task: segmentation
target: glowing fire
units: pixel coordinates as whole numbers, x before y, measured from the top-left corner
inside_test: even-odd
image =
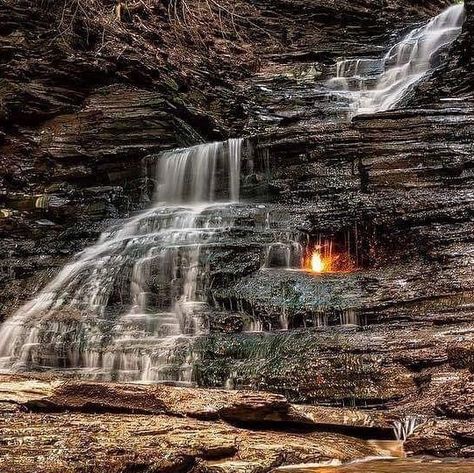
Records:
[[[317,273],[321,273],[325,271],[327,265],[326,264],[320,252],[318,251],[314,251],[311,257],[311,271]]]
[[[311,252],[310,252],[305,260],[305,268],[313,273],[320,274],[320,273],[337,272],[343,270],[343,269],[339,263],[341,263],[340,259],[341,255],[333,253],[332,241],[327,243],[324,243],[314,246]]]
[[[303,261],[303,267],[305,270],[315,274],[328,273],[334,273],[351,272],[357,269],[350,255],[349,251],[341,251],[341,249],[336,249],[332,241],[328,240],[322,240],[310,248]]]

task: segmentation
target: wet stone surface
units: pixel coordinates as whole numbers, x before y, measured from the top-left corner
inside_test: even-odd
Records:
[[[197,297],[184,318],[200,322],[180,327],[181,335],[159,351],[154,339],[143,342],[143,332],[158,332],[160,339],[176,329],[175,313],[158,325],[154,314],[164,312],[185,284],[185,270],[173,281],[152,264],[147,285],[147,316],[117,323],[120,313],[134,303],[129,291],[134,265],[124,265],[103,314],[93,316],[87,311],[57,311],[44,320],[33,356],[22,368],[107,380],[138,380],[150,372],[149,357],[165,369],[156,373],[161,380],[211,387],[246,388],[284,394],[293,402],[307,402],[365,413],[387,412],[409,429],[406,451],[416,454],[472,456],[473,296],[473,140],[474,110],[472,90],[472,4],[467,0],[467,25],[443,64],[409,94],[399,109],[347,119],[352,105],[346,93],[333,93],[325,82],[336,74],[337,61],[362,57],[380,58],[407,30],[438,13],[448,2],[389,1],[380,6],[364,2],[258,1],[261,26],[282,43],[275,46],[260,29],[249,28],[249,42],[261,66],[256,69],[245,55],[212,53],[201,68],[172,62],[179,72],[170,74],[165,56],[143,44],[141,58],[128,46],[119,60],[106,43],[101,57],[96,50],[73,45],[75,61],[59,43],[45,49],[52,18],[39,11],[26,21],[27,1],[0,11],[5,30],[5,86],[1,92],[0,138],[2,179],[0,183],[1,317],[6,319],[57,275],[74,254],[93,244],[105,230],[124,226],[124,219],[150,207],[155,181],[145,174],[161,151],[219,138],[252,134],[241,159],[240,202],[218,211],[220,230],[211,241],[201,242],[197,266],[204,269],[196,291]],[[92,454],[84,460],[87,467],[101,469],[111,454],[119,456],[117,472],[127,465],[160,463],[156,471],[191,471],[204,461],[203,471],[268,471],[278,464],[317,461],[335,454],[297,447],[302,438],[291,439],[291,449],[252,447],[256,434],[245,432],[242,457],[237,459],[234,427],[205,426],[225,433],[205,446],[188,443],[202,425],[187,431],[186,422],[166,419],[148,419],[149,431],[141,431],[144,418],[107,415],[98,420],[82,413],[49,417],[30,412],[15,414],[7,437],[8,469],[25,472],[36,462],[37,440],[47,453],[39,460],[59,472],[81,457],[88,442],[95,438]],[[354,272],[316,276],[302,270],[304,258],[321,239],[328,239],[354,262]],[[162,28],[159,38],[165,52],[175,47],[159,10],[139,20]],[[78,441],[67,458],[55,433],[58,425]],[[122,37],[112,37],[111,48],[134,44],[129,34],[139,23],[125,23]],[[287,434],[270,434],[257,445],[286,443]],[[373,454],[371,449],[356,443],[347,459]],[[182,268],[192,269],[186,250],[176,252]],[[113,345],[110,339],[122,330],[132,335]],[[217,221],[205,213],[197,226]],[[133,442],[132,452],[120,450],[124,440]],[[170,458],[159,449],[172,444]],[[179,55],[193,58],[187,47]],[[22,64],[25,73],[18,77],[17,65]]]

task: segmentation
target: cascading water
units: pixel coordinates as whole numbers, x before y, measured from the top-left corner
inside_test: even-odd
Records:
[[[95,245],[83,251],[69,264],[33,300],[22,307],[0,329],[0,361],[5,369],[44,368],[72,369],[106,379],[154,381],[169,380],[190,382],[191,366],[183,359],[178,365],[171,363],[172,353],[180,343],[200,332],[199,311],[205,300],[206,272],[202,266],[201,249],[212,244],[215,237],[233,224],[225,210],[239,199],[241,139],[232,139],[225,143],[212,143],[165,153],[158,159],[158,184],[153,207],[131,219],[125,225],[107,230]],[[222,182],[228,183],[226,187],[218,186]]]
[[[329,85],[333,88],[340,88],[349,91],[354,114],[373,113],[390,109],[396,106],[408,90],[428,72],[436,62],[436,56],[444,47],[452,43],[461,32],[464,16],[464,4],[457,4],[452,6],[423,26],[413,30],[400,41],[391,48],[383,58],[350,59],[339,61],[337,65],[336,77],[330,81]]]
[[[224,141],[163,153],[157,161],[157,187],[153,206],[120,226],[112,227],[102,235],[95,245],[83,251],[69,264],[30,302],[21,307],[0,329],[0,366],[8,370],[53,368],[67,369],[100,378],[124,381],[191,381],[193,351],[188,349],[189,340],[201,332],[201,319],[208,309],[206,301],[210,283],[206,260],[211,250],[221,243],[232,227],[237,230],[230,242],[242,237],[240,245],[252,244],[264,249],[262,269],[300,270],[310,241],[302,233],[285,230],[284,219],[272,219],[265,205],[246,206],[247,213],[265,214],[264,225],[234,227],[234,212],[239,199],[242,139]],[[376,112],[394,107],[409,88],[430,69],[437,53],[460,34],[464,7],[456,4],[423,27],[413,30],[381,59],[350,59],[337,63],[337,76],[331,83],[349,91],[357,113]],[[241,301],[233,305],[230,298],[230,308],[215,300],[217,309],[251,313],[250,330],[263,330],[262,321],[253,313],[253,307],[244,309]],[[321,306],[316,325],[326,325],[325,285],[314,298]],[[357,323],[357,314],[342,308],[340,325]],[[289,318],[283,303],[281,318],[278,328],[289,329]]]

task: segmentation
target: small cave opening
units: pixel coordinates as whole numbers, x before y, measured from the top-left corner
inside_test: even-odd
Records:
[[[307,272],[315,275],[327,273],[348,273],[357,271],[360,267],[359,255],[357,237],[357,233],[353,231],[346,231],[327,236],[319,235],[317,237],[309,238],[302,261],[302,269]]]
[[[285,232],[278,235],[278,241],[267,244],[266,251],[262,265],[262,269],[300,271],[315,275],[327,273],[331,274],[340,273],[351,273],[373,267],[378,258],[377,244],[373,227],[360,227],[356,224],[350,228],[335,232],[320,233],[316,234],[303,232]]]

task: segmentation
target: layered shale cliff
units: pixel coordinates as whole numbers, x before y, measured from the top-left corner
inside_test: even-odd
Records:
[[[211,283],[206,294],[208,305],[201,334],[173,355],[174,370],[192,363],[194,384],[205,387],[245,388],[283,394],[292,402],[322,405],[343,411],[348,405],[367,414],[380,410],[388,416],[384,426],[398,421],[407,452],[472,456],[472,389],[474,368],[473,253],[474,102],[473,79],[474,6],[471,0],[465,2],[466,18],[461,36],[437,58],[437,66],[405,96],[396,109],[351,118],[348,103],[328,93],[327,80],[335,76],[338,60],[379,57],[405,33],[445,9],[451,2],[438,0],[341,1],[265,0],[236,2],[234,15],[221,11],[223,24],[199,10],[186,19],[159,1],[127,2],[119,14],[116,2],[42,2],[23,0],[0,3],[0,161],[1,171],[0,192],[0,317],[5,319],[49,281],[72,256],[96,240],[101,231],[149,204],[153,184],[144,172],[162,150],[233,136],[248,136],[242,169],[240,206],[236,209],[227,241],[205,257]],[[282,262],[295,242],[309,249],[326,240],[351,262],[350,270],[317,277],[305,271],[287,271]],[[301,454],[243,471],[269,471],[269,467],[319,457]],[[85,423],[81,413],[63,421]],[[195,467],[187,454],[182,471]],[[223,437],[234,435],[234,427],[224,426]],[[160,281],[155,281],[150,291],[160,295]],[[34,414],[21,414],[24,426]],[[364,444],[362,456],[374,453]],[[200,453],[212,458],[213,449]]]
[[[248,86],[257,83],[252,72],[265,76],[274,73],[265,71],[273,64],[314,65],[319,74],[329,73],[328,69],[340,55],[377,54],[389,43],[391,34],[411,23],[415,16],[422,20],[439,11],[448,2],[434,2],[428,7],[419,8],[409,2],[390,2],[384,6],[376,2],[351,2],[345,6],[314,2],[252,2],[252,7],[242,2],[241,9],[250,18],[228,40],[219,29],[207,31],[206,42],[202,47],[191,32],[174,31],[182,26],[168,20],[166,8],[157,1],[147,6],[131,5],[121,22],[113,17],[113,2],[93,3],[75,10],[67,2],[62,6],[54,2],[5,2],[0,12],[2,16],[2,179],[3,277],[7,288],[13,287],[11,294],[4,294],[2,315],[9,315],[16,298],[22,299],[41,283],[36,282],[41,271],[45,271],[46,280],[51,276],[50,267],[56,267],[97,235],[97,222],[123,215],[143,203],[142,158],[160,150],[194,143],[198,140],[252,133],[267,128],[267,120],[258,120],[262,97],[249,97]]]

